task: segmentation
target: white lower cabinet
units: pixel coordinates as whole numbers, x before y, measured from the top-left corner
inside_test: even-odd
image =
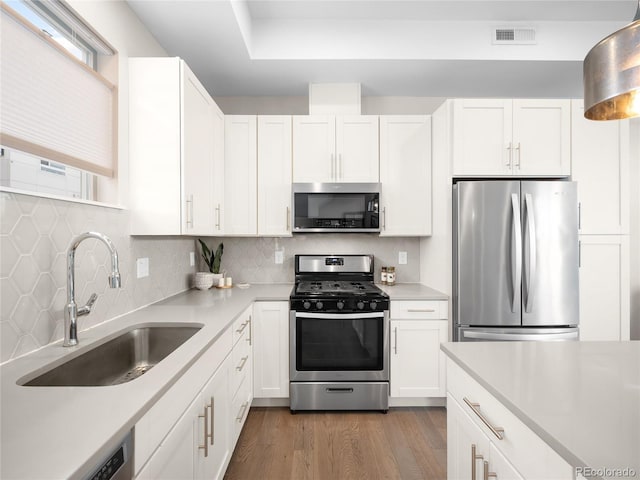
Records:
[[[255,302],[254,307],[254,317],[253,324],[255,337],[254,348],[254,398],[289,398],[289,303],[285,301],[279,302]]]
[[[219,338],[180,378],[137,423],[134,430],[134,470],[136,479],[217,479],[223,477],[249,411],[253,395],[252,316],[254,306],[249,306]]]
[[[502,404],[477,382],[452,361],[447,360],[447,478],[453,480],[488,480],[494,478],[505,480],[540,479],[550,480],[555,479],[574,480],[573,468]]]
[[[390,397],[414,398],[445,397],[445,357],[440,348],[440,344],[448,340],[448,301],[391,301],[390,368]]]

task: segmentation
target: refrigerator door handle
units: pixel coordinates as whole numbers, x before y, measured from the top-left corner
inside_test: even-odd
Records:
[[[518,194],[514,193],[511,196],[513,219],[512,223],[514,242],[514,247],[511,251],[512,283],[513,290],[512,299],[512,312],[516,312],[519,307],[520,306],[515,303],[518,298],[517,293],[521,288],[522,266],[522,228],[520,214],[520,204]]]
[[[461,333],[463,338],[482,340],[524,341],[535,340],[578,340],[578,331],[559,333],[540,333],[534,334],[506,333],[486,332],[465,330]]]
[[[532,195],[528,193],[525,195],[526,223],[529,238],[528,245],[528,261],[527,270],[526,293],[525,312],[530,313],[532,310],[533,302],[535,294],[535,285],[537,269],[536,267],[537,263],[536,229],[535,224]]]

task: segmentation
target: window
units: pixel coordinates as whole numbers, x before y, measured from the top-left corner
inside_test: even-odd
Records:
[[[61,0],[3,0],[0,47],[2,51],[0,104],[3,114],[0,118],[0,186],[91,200],[95,200],[97,175],[114,176],[115,167],[116,123],[115,112],[116,88],[95,71],[98,55],[113,55],[114,50]]]

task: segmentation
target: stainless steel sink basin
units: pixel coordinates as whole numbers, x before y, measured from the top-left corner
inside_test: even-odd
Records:
[[[142,375],[166,357],[196,333],[203,326],[166,326],[147,326],[132,329],[32,379],[19,383],[25,386],[105,386],[116,385],[134,380]]]

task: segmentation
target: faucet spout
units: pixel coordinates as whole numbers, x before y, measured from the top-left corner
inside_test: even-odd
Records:
[[[75,253],[80,243],[89,238],[93,238],[99,240],[105,244],[111,255],[111,272],[108,278],[110,288],[121,288],[121,277],[119,271],[118,258],[118,254],[114,244],[106,235],[98,232],[86,232],[79,235],[73,239],[67,253],[67,305],[65,309],[64,339],[63,346],[72,346],[77,345],[78,341],[77,334],[77,318],[82,315],[87,315],[90,311],[98,295],[93,294],[86,306],[78,307],[75,300]]]

